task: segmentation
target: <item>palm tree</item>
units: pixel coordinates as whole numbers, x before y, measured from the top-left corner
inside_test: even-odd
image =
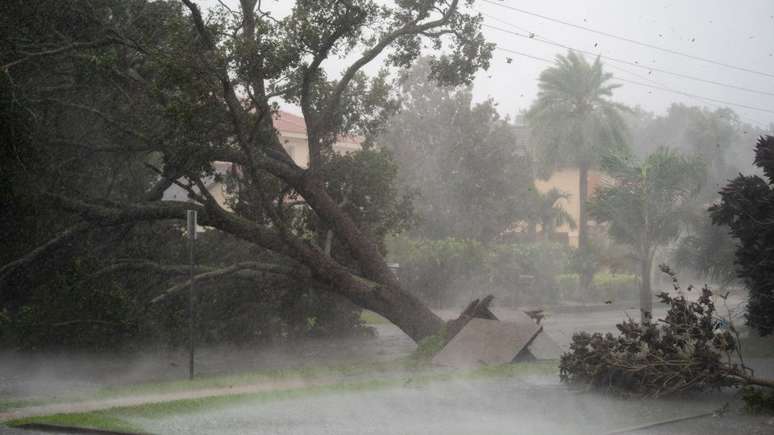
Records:
[[[562,166],[573,166],[579,168],[579,200],[580,206],[578,224],[579,235],[578,246],[582,257],[589,257],[587,202],[588,198],[588,171],[600,162],[601,157],[611,153],[620,154],[628,150],[625,139],[627,130],[621,114],[629,109],[610,100],[613,90],[620,86],[609,82],[612,78],[612,74],[604,72],[599,57],[590,65],[583,56],[571,51],[565,56],[557,55],[556,65],[544,70],[539,77],[539,96],[525,115],[531,130],[536,156],[545,173]],[[581,286],[586,287],[590,286],[593,270],[585,266],[581,276]]]
[[[535,220],[541,224],[543,235],[545,240],[549,240],[550,236],[554,233],[556,228],[565,224],[567,224],[572,230],[577,228],[576,222],[572,215],[567,212],[560,202],[561,200],[570,198],[570,194],[555,188],[543,193],[536,191],[535,200]]]
[[[688,158],[668,148],[660,147],[640,164],[634,164],[627,159],[616,157],[607,157],[603,163],[604,171],[613,177],[611,182],[606,183],[596,191],[589,205],[590,214],[596,221],[609,223],[608,232],[612,239],[631,248],[640,265],[640,302],[643,323],[649,322],[652,310],[652,292],[650,279],[653,259],[658,248],[678,238],[682,225],[691,214],[696,205],[693,200],[700,191],[705,175],[704,163],[697,158]]]

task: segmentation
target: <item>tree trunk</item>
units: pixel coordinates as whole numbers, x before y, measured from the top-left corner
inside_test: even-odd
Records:
[[[588,220],[587,211],[588,189],[588,176],[589,166],[586,162],[579,165],[579,208],[578,231],[578,249],[582,262],[582,270],[580,270],[580,287],[584,292],[590,288],[593,277],[593,271],[589,261],[590,252],[588,234]]]
[[[353,257],[357,262],[362,275],[377,285],[365,284],[362,279],[354,276],[345,268],[320,251],[312,249],[297,240],[285,240],[302,256],[302,262],[310,268],[317,278],[328,284],[332,290],[349,299],[357,305],[376,312],[389,320],[417,342],[424,338],[438,333],[443,325],[443,321],[415,296],[404,290],[382,256],[376,244],[363,233],[351,217],[338,206],[325,190],[322,182],[311,177],[285,180],[297,189],[307,203],[334,231],[337,237],[345,243]]]
[[[640,289],[640,300],[641,322],[643,324],[647,324],[651,322],[653,305],[652,300],[651,278],[652,260],[652,256],[647,250],[640,261],[641,284]]]

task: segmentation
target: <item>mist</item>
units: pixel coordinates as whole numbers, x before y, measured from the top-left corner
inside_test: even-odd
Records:
[[[80,0],[27,2],[18,0],[0,8],[0,434],[21,431],[139,433],[356,433],[673,434],[770,433],[774,378],[774,228],[774,4],[768,1],[594,1],[318,0],[264,2],[259,0]]]

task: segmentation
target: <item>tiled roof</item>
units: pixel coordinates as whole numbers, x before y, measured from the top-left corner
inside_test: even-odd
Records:
[[[278,131],[286,133],[306,134],[306,127],[304,119],[302,117],[283,111],[278,111],[274,117],[274,126]]]

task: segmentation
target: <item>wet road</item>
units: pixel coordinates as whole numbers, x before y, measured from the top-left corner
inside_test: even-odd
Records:
[[[382,435],[393,434],[417,434],[444,435],[467,434],[562,435],[600,435],[659,421],[711,412],[721,407],[731,397],[720,394],[703,395],[689,400],[618,400],[609,396],[591,393],[574,394],[551,379],[527,380],[450,381],[414,387],[409,386],[377,391],[340,393],[271,402],[249,402],[197,413],[150,419],[128,417],[132,423],[152,433],[179,434],[298,434],[307,435],[362,434]],[[690,430],[686,432],[653,432],[674,434],[679,433],[710,435],[719,432]],[[727,420],[731,426],[739,423],[738,417],[716,417]],[[689,429],[697,426],[694,422],[685,424]],[[635,432],[641,435],[651,432]]]

